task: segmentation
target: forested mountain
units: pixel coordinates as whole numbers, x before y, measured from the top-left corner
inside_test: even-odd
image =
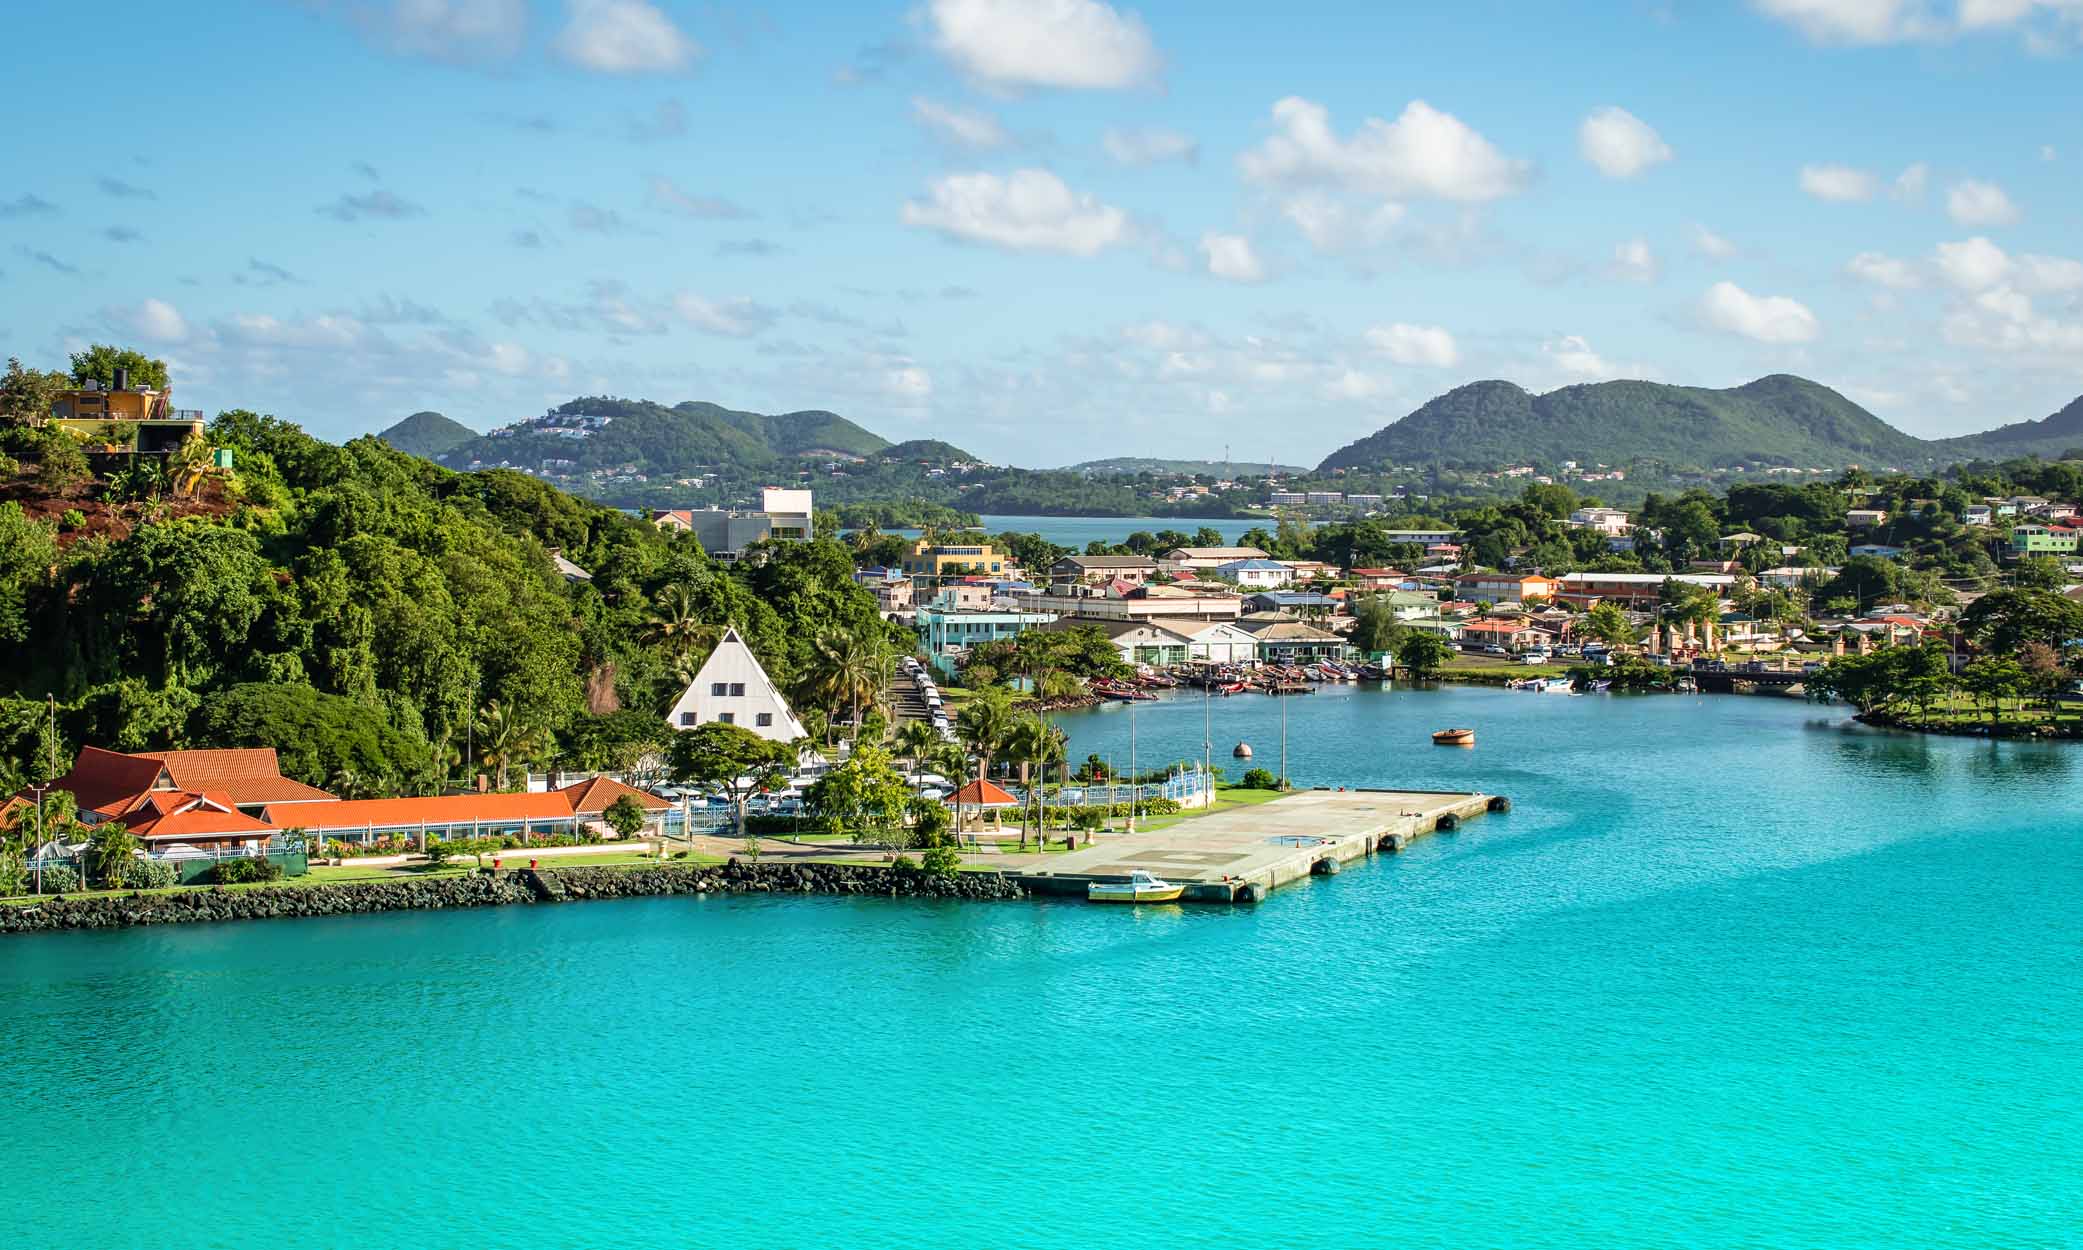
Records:
[[[2020,422],[1976,435],[1939,441],[1936,445],[1959,459],[1977,458],[2000,459],[2028,455],[2050,458],[2070,458],[2070,454],[2083,448],[2083,397],[2079,397],[2057,412],[2041,420]]]
[[[962,449],[939,439],[914,439],[888,446],[879,453],[880,458],[896,461],[921,461],[936,465],[958,462],[977,463],[979,458]]]
[[[478,436],[476,431],[435,411],[420,411],[376,435],[382,440],[401,451],[431,459]]]
[[[562,405],[541,417],[502,428],[456,446],[435,458],[454,468],[506,465],[534,469],[549,461],[576,475],[633,466],[635,471],[668,476],[692,475],[708,471],[769,471],[803,458],[876,456],[892,445],[885,439],[836,414],[818,409],[772,415],[732,410],[707,402],[685,402],[669,407],[645,400],[585,396]]]
[[[1477,382],[1446,393],[1393,424],[1328,456],[1319,469],[1442,464],[1485,468],[1528,460],[1619,464],[1644,458],[1711,468],[1747,462],[1810,467],[1927,465],[1943,456],[1940,447],[1897,430],[1828,387],[1791,375],[1773,375],[1733,389],[1717,390],[1635,381],[1620,381],[1574,386],[1536,396],[1505,380]]]

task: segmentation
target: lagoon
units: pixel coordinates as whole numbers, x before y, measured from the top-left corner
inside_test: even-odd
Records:
[[[1154,1212],[1165,1241],[1188,1246],[2070,1246],[2083,1219],[2073,1162],[2083,1155],[2083,847],[2075,828],[2083,758],[2072,746],[1908,737],[1852,726],[1840,711],[1769,698],[1547,696],[1494,691],[1333,688],[1287,701],[1290,770],[1298,781],[1493,790],[1515,809],[1246,908],[1111,910],[1061,902],[972,905],[810,898],[669,899],[10,938],[0,945],[0,1045],[15,1079],[0,1112],[1,1244],[31,1246],[1088,1246],[1152,1239],[1124,1222]],[[1134,709],[1139,762],[1199,756],[1204,706],[1196,693]],[[1209,702],[1219,763],[1240,738],[1277,769],[1279,700],[1241,696]],[[1065,715],[1074,754],[1127,755],[1127,707]],[[1433,749],[1422,735],[1448,723],[1480,728],[1475,750]]]

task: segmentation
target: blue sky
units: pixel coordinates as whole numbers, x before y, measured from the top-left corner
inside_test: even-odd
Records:
[[[891,438],[941,436],[999,462],[1053,464],[1118,453],[1315,459],[1461,382],[1503,376],[1536,390],[1621,376],[1722,387],[1781,370],[1817,377],[1915,434],[1954,434],[2047,414],[2083,391],[2083,0],[1755,0],[1751,3],[1363,5],[985,0],[717,5],[654,0],[328,0],[174,5],[32,1],[10,8],[15,41],[55,53],[15,59],[0,197],[0,334],[7,352],[49,366],[86,341],[132,342],[169,358],[182,405],[262,408],[342,439],[429,407],[487,429],[585,392],[842,413]]]

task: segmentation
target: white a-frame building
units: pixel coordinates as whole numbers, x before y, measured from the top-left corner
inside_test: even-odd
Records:
[[[736,630],[729,629],[669,713],[669,723],[677,730],[713,722],[738,725],[772,741],[789,742],[808,736],[805,729]]]

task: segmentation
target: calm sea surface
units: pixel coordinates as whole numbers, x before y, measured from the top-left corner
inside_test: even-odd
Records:
[[[1838,711],[1773,700],[1340,689],[1288,701],[1289,768],[1299,782],[1477,788],[1509,794],[1516,809],[1247,908],[1112,910],[1072,903],[973,905],[819,899],[654,900],[6,939],[1,945],[0,1247],[897,1247],[1128,1246],[2054,1247],[2083,1245],[2083,753],[2071,748],[1909,738],[1849,728]],[[1201,753],[1203,706],[1195,695],[1136,709],[1136,754],[1143,765]],[[1277,770],[1280,703],[1243,695],[1211,704],[1219,759],[1241,738]],[[1128,755],[1126,707],[1069,716],[1075,754]],[[1479,727],[1475,750],[1432,749],[1423,734],[1445,724]]]

